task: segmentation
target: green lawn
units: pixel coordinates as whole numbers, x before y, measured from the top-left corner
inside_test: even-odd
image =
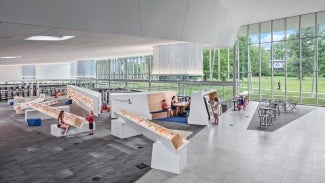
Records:
[[[309,104],[313,105],[317,104],[316,97],[316,88],[314,85],[314,92],[312,92],[312,77],[305,77],[302,81],[302,104]],[[298,78],[294,77],[287,77],[287,93],[289,101],[294,101],[299,102],[300,90],[300,84]],[[274,91],[274,98],[284,100],[285,96],[285,81],[284,76],[274,76],[274,86],[273,84]],[[271,98],[271,76],[266,78],[261,78],[261,93],[263,99],[267,99]],[[325,78],[318,78],[318,99],[319,105],[325,105]],[[259,82],[258,77],[254,77],[252,80],[253,86],[253,94],[251,94],[251,100],[259,100],[259,92],[258,94]],[[247,80],[241,81],[241,91],[247,90]],[[277,83],[280,79],[281,85],[281,91],[277,91]]]
[[[190,96],[192,92],[203,90],[215,89],[218,93],[221,100],[227,100],[232,98],[232,86],[203,85],[198,84],[189,84],[165,83],[151,83],[150,91],[155,91],[178,90],[180,95],[186,95]],[[302,82],[302,103],[304,104],[317,105],[316,96],[316,89],[314,86],[314,93],[312,93],[312,77],[305,77]],[[288,77],[286,85],[287,85],[287,89],[288,101],[294,101],[299,103],[300,92],[300,84],[298,79],[294,77]],[[274,83],[273,87],[274,91],[274,99],[285,100],[285,81],[284,76],[274,76]],[[261,91],[262,99],[271,99],[271,77],[265,77],[261,79]],[[318,83],[318,104],[325,107],[325,78],[319,78]],[[144,91],[149,91],[149,86],[147,82],[134,82],[128,81],[128,88]],[[252,101],[253,100],[259,101],[259,82],[258,77],[253,77],[252,80],[253,88],[253,92],[250,96]],[[110,88],[125,88],[125,82],[111,82]],[[240,81],[240,91],[247,91],[247,78]],[[281,85],[281,91],[277,91],[277,83],[280,79]]]

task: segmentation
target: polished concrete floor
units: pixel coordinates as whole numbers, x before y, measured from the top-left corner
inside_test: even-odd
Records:
[[[118,181],[119,174],[113,174],[109,171],[114,169],[124,172],[141,171],[134,166],[142,162],[150,166],[151,142],[141,136],[125,140],[121,140],[109,135],[109,127],[108,123],[103,122],[103,132],[97,131],[94,137],[90,137],[86,134],[67,139],[57,139],[49,136],[49,128],[44,125],[38,128],[28,128],[22,116],[19,117],[1,107],[0,132],[0,182],[51,182],[94,182],[93,178],[99,175],[101,179],[96,182],[131,182],[135,179],[137,183],[168,182],[177,182],[196,183],[200,182],[213,183],[218,182],[227,183],[238,182],[261,183],[265,182],[280,183],[304,183],[325,182],[325,108],[319,107],[283,127],[272,132],[249,130],[247,128],[258,105],[258,102],[251,102],[245,111],[235,111],[229,110],[220,117],[220,124],[216,126],[212,125],[204,128],[191,138],[188,150],[188,164],[180,175],[154,169],[150,170],[141,177],[125,180],[122,175]],[[64,164],[56,159],[57,155],[69,154],[70,150],[80,155],[71,159],[73,164]],[[126,162],[131,162],[133,170],[121,168]],[[29,172],[25,167],[39,169],[38,173]],[[52,161],[35,161],[35,158],[46,159],[46,155]],[[47,152],[51,151],[50,156],[39,152]],[[113,168],[106,165],[111,164],[115,159]],[[135,158],[133,153],[143,155]],[[105,153],[111,158],[103,158]],[[127,160],[128,155],[134,156]],[[144,148],[138,149],[139,144]],[[100,163],[104,160],[107,164]],[[73,167],[79,167],[76,171]],[[18,135],[12,136],[13,132]],[[10,129],[5,127],[11,125]]]
[[[325,108],[319,107],[285,126],[273,132],[246,130],[258,104],[257,102],[251,102],[245,111],[235,111],[229,110],[220,117],[220,124],[217,126],[209,126],[203,129],[191,139],[188,151],[188,162],[186,167],[181,174],[178,175],[158,170],[152,169],[139,179],[136,183],[142,183],[163,182],[170,183],[175,182],[197,183],[199,182],[214,183],[218,182],[223,183],[289,183],[325,183]]]
[[[56,123],[55,119],[42,120],[42,126],[28,126],[24,118],[24,114],[16,114],[13,108],[5,103],[0,103],[0,183],[50,183],[54,182],[77,183],[89,182],[110,183],[129,183],[134,182],[150,170],[152,147],[153,142],[144,136],[140,135],[124,139],[120,139],[111,135],[111,124],[110,115],[106,113],[95,119],[96,124],[95,135],[89,136],[87,132],[75,134],[70,138],[61,137],[58,138],[50,135],[50,125]],[[159,122],[160,125],[167,127],[171,129],[181,130],[183,135],[192,134],[186,138],[190,139],[205,126]],[[73,104],[70,107],[70,112],[82,116],[88,112]],[[138,165],[146,165],[141,167]]]

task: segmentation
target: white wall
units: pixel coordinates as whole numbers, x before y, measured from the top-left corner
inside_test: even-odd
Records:
[[[58,63],[54,64],[46,64],[35,65],[36,69],[36,79],[66,79],[70,78],[70,63]]]
[[[20,80],[22,79],[21,66],[19,65],[15,65],[17,66],[0,66],[0,81],[7,81]]]

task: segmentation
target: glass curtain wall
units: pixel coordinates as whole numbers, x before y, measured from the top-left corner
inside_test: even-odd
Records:
[[[203,90],[207,90],[212,88],[217,90],[220,99],[224,101],[233,98],[233,87],[226,86],[225,84],[233,81],[233,57],[234,59],[233,52],[233,48],[217,48],[213,49],[203,50],[203,72],[204,74],[202,78],[197,78],[201,81],[206,82],[217,82],[219,83],[212,84],[208,83],[204,84],[194,84],[187,88],[185,93],[188,95],[195,91]]]
[[[237,56],[239,63],[236,71],[238,79],[239,92],[246,91],[250,91],[252,100],[272,99],[296,102],[309,105],[325,105],[325,86],[324,77],[325,63],[325,12],[318,12],[309,14],[275,20],[243,26],[240,29],[238,34],[239,52]]]
[[[222,101],[232,99],[233,63],[233,49],[229,48],[205,50],[203,52],[206,56],[203,60],[203,64],[210,64],[204,68],[204,72],[208,77],[211,71],[212,80],[203,78],[206,78],[202,76],[182,75],[154,75],[150,74],[151,71],[152,55],[118,58],[103,60],[98,60],[96,63],[97,77],[96,88],[122,88],[127,90],[142,91],[161,91],[176,90],[179,95],[191,95],[194,91],[214,89],[218,92],[219,96]],[[213,62],[213,68],[209,65]],[[214,53],[214,59],[212,57]]]
[[[232,81],[233,77],[233,49],[231,48],[217,48],[215,49],[211,49],[203,50],[203,72],[204,74],[200,80],[205,81]]]
[[[325,11],[317,13],[317,20],[316,31],[318,36],[316,40],[315,41],[317,46],[315,52],[316,52],[316,56],[318,63],[315,74],[316,78],[318,78],[315,83],[316,83],[316,89],[315,87],[316,95],[317,100],[318,98],[318,103],[322,105],[325,105]]]

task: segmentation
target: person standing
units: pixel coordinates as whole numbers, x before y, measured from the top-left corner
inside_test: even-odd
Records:
[[[212,122],[212,124],[218,125],[219,121],[218,108],[219,102],[217,97],[215,97],[213,98],[214,102],[212,106],[214,117],[215,120],[213,124]]]
[[[281,91],[281,86],[280,79],[277,84],[278,86],[277,90]]]
[[[93,126],[94,120],[94,118],[93,111],[90,111],[88,116],[86,118],[87,122],[88,120],[89,126],[89,131],[90,129],[89,135],[93,135],[94,133],[93,132],[93,128],[94,124]]]

